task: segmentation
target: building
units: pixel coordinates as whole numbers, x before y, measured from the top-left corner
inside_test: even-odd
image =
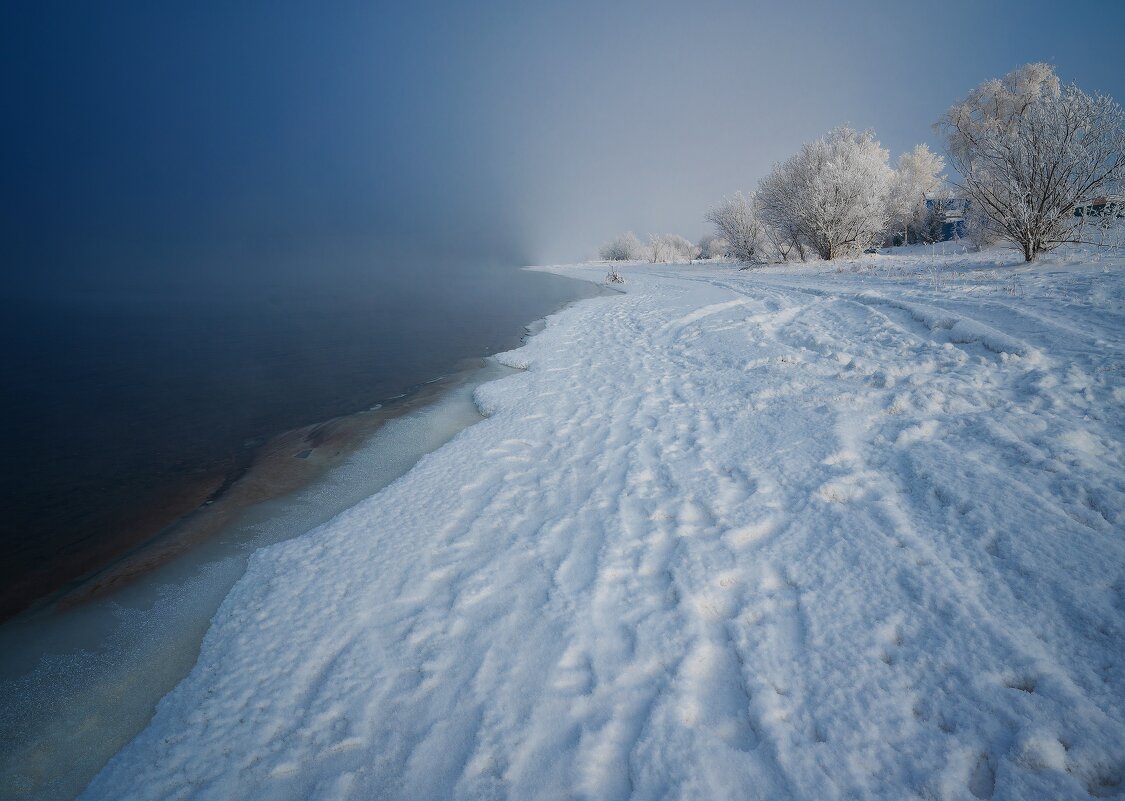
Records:
[[[969,207],[970,201],[965,198],[945,198],[931,199],[927,198],[925,202],[928,211],[936,211],[944,214],[944,221],[942,227],[940,241],[948,241],[964,237],[966,233],[965,222],[965,216]]]
[[[1110,194],[1079,202],[1074,208],[1074,217],[1096,217],[1111,216],[1119,218],[1125,217],[1125,195],[1119,194]]]

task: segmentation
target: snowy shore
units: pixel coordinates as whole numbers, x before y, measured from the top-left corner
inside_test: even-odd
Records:
[[[153,721],[90,785],[84,798],[395,798],[1084,799],[1125,790],[1125,258],[1073,251],[1017,268],[1010,252],[946,256],[914,254],[740,273],[731,265],[626,267],[625,295],[589,299],[551,317],[544,331],[497,361],[524,371],[477,388],[476,401],[487,419],[467,429],[396,482],[309,535],[259,551],[213,621],[195,669],[161,704]],[[562,274],[599,279],[605,266],[556,268]]]

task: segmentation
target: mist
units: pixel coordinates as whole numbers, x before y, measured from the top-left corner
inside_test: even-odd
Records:
[[[301,289],[391,274],[403,258],[420,259],[438,274],[483,263],[514,265],[586,258],[618,231],[704,233],[703,211],[722,195],[749,189],[772,164],[838,123],[874,129],[893,157],[921,140],[942,148],[929,126],[949,105],[978,83],[1030,60],[1052,61],[1065,81],[1125,97],[1125,76],[1105,65],[1125,13],[1116,7],[1078,18],[1047,3],[866,4],[862,9],[817,3],[523,3],[494,0],[485,3],[335,4],[329,10],[292,3],[201,3],[169,9],[131,1],[80,8],[61,3],[23,4],[6,15],[0,73],[5,98],[5,197],[0,227],[10,294],[65,294],[256,291],[265,283]]]

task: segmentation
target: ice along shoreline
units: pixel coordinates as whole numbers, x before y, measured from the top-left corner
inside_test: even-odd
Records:
[[[405,474],[416,461],[480,419],[472,397],[476,387],[512,371],[490,359],[469,361],[452,373],[428,381],[369,410],[283,434],[263,446],[267,470],[249,470],[223,496],[180,521],[164,538],[140,547],[86,582],[0,625],[0,729],[2,736],[0,783],[6,797],[22,799],[67,799],[75,797],[99,768],[150,720],[157,701],[190,671],[212,617],[254,550],[310,531]],[[308,454],[302,444],[313,433],[322,447]],[[523,328],[525,339],[542,321],[534,321]],[[283,468],[299,469],[298,483]]]

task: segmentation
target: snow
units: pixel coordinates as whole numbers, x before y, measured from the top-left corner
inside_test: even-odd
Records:
[[[478,387],[475,400],[488,418],[464,431],[397,481],[309,535],[258,551],[213,621],[194,671],[162,701],[150,726],[115,757],[87,789],[84,798],[738,799],[1082,799],[1125,794],[1125,318],[1125,258],[1075,250],[1024,268],[1002,251],[936,257],[917,250],[850,261],[737,273],[732,265],[623,266],[625,294],[587,300],[556,315],[521,349],[495,359],[524,371]],[[552,269],[599,281],[605,265]]]
[[[302,534],[360,502],[404,474],[424,454],[433,451],[480,418],[472,397],[477,384],[509,374],[512,370],[494,363],[483,366],[472,365],[441,380],[444,391],[435,402],[415,407],[420,397],[388,413],[383,424],[319,477],[298,490],[246,507],[210,538],[108,594],[67,609],[50,608],[6,623],[0,630],[0,798],[68,801],[74,799],[113,755],[146,726],[158,701],[191,670],[210,620],[245,569],[248,555],[258,548]]]

